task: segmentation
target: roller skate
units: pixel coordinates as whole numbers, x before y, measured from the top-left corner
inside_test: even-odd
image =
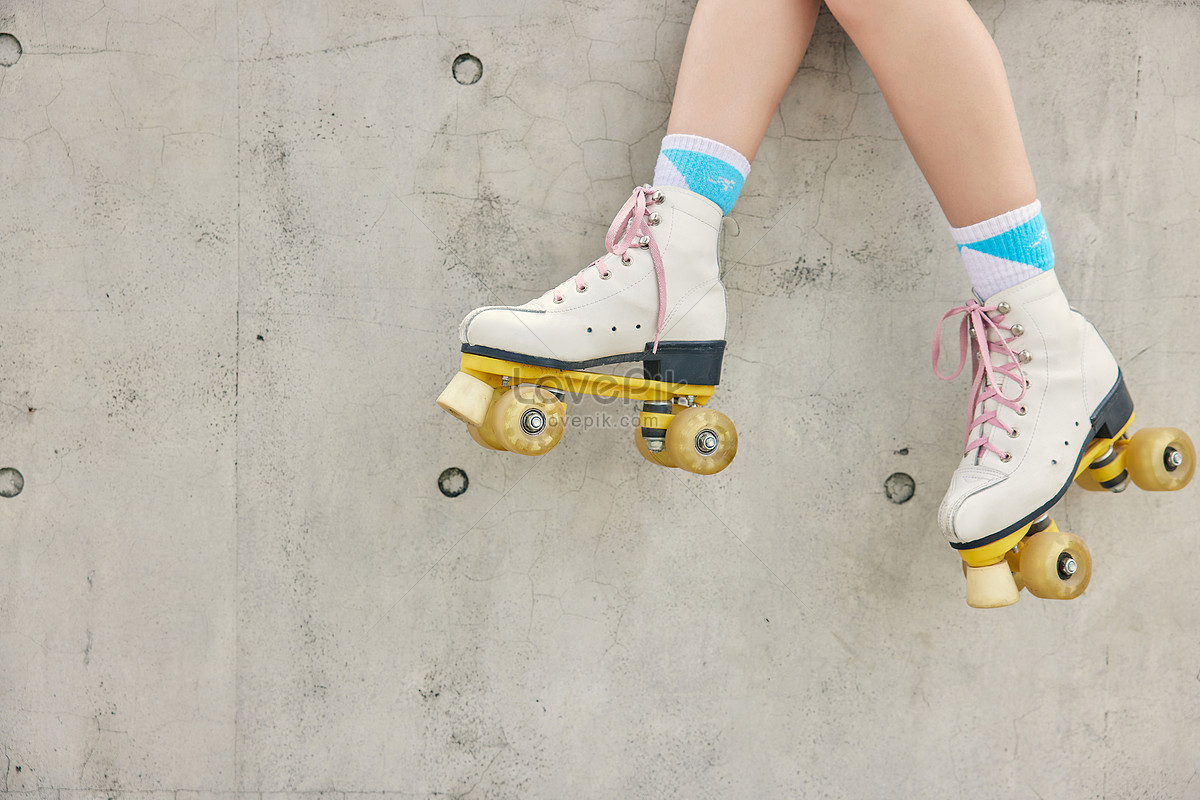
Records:
[[[470,312],[460,326],[462,352],[459,370],[436,402],[467,425],[470,436],[483,447],[529,455],[545,454],[560,442],[566,423],[565,396],[590,395],[638,400],[642,403],[635,439],[636,447],[649,462],[703,474],[715,473],[728,465],[736,454],[737,432],[727,415],[705,407],[719,382],[725,343],[726,306],[718,259],[718,236],[723,213],[715,203],[686,189],[638,187],[614,220],[606,236],[606,254],[557,287],[522,306],[488,306]],[[642,362],[641,376],[613,374],[593,369]]]
[[[982,301],[974,299],[945,313],[938,325],[933,348],[934,371],[938,378],[951,381],[962,372],[968,350],[972,353],[973,378],[962,458],[939,510],[939,526],[963,561],[968,605],[982,609],[1016,604],[1021,587],[1040,598],[1071,599],[1085,591],[1091,576],[1091,554],[1080,536],[1059,530],[1049,513],[1073,482],[1089,490],[1121,492],[1131,481],[1145,491],[1179,490],[1188,484],[1195,470],[1195,448],[1186,433],[1174,428],[1146,428],[1131,434],[1134,405],[1113,355],[1092,325],[1068,305],[1052,269]],[[963,314],[960,330],[960,363],[954,375],[944,376],[937,370],[941,325],[948,317]]]

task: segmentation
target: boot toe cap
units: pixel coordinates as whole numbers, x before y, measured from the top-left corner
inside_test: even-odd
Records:
[[[478,308],[469,313],[460,326],[460,338],[462,343],[545,357],[553,357],[548,342],[538,332],[540,319],[545,313],[531,308],[495,306]]]
[[[1003,528],[1003,517],[1007,516],[1012,504],[999,502],[999,493],[987,491],[1007,480],[1008,476],[995,469],[979,466],[957,468],[939,510],[939,524],[944,535],[952,544],[965,544],[982,539]]]

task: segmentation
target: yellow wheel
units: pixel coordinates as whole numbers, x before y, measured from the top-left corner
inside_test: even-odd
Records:
[[[565,425],[565,405],[549,390],[542,386],[520,385],[505,392],[496,399],[487,415],[487,424],[496,444],[507,450],[526,455],[541,455],[556,446],[562,437]]]
[[[1015,550],[1011,550],[1006,553],[1005,557],[1012,574],[1018,590],[1019,591],[1026,587],[1020,570],[1019,553]]]
[[[1188,435],[1178,428],[1148,428],[1137,431],[1132,437],[1126,449],[1126,468],[1132,480],[1139,488],[1149,491],[1165,491],[1181,489],[1189,483],[1195,471],[1195,447]]]
[[[473,440],[483,448],[492,450],[501,451],[505,450],[495,438],[489,425],[479,426],[468,424],[467,427],[469,434]]]
[[[635,430],[635,441],[638,452],[648,461],[655,464],[665,466],[669,468],[676,468],[674,462],[670,459],[665,451],[661,452],[654,452],[649,450],[646,444],[640,426]]]
[[[498,451],[506,451],[493,432],[486,417],[481,425],[475,425],[468,422],[467,426],[468,432],[472,439],[483,448]],[[494,389],[488,407],[489,412],[501,395],[508,391],[504,389]]]
[[[1027,537],[1020,546],[1020,574],[1029,592],[1035,596],[1047,599],[1072,599],[1082,594],[1090,580],[1092,565],[1090,551],[1080,537],[1067,532],[1047,530]]]
[[[667,457],[678,467],[697,474],[713,474],[725,468],[737,453],[737,432],[731,420],[721,412],[693,405],[676,413],[667,428],[665,451]]]

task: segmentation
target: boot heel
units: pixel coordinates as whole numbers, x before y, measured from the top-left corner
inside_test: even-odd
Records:
[[[1110,393],[1092,415],[1092,422],[1093,434],[1095,438],[1115,438],[1118,433],[1129,421],[1133,414],[1134,408],[1132,398],[1125,385],[1123,375],[1119,372],[1117,381]]]
[[[660,343],[656,353],[651,352],[653,345],[647,345],[643,358],[643,370],[645,379],[677,384],[701,386],[713,386],[719,383],[724,350],[726,342],[722,340],[709,341]]]

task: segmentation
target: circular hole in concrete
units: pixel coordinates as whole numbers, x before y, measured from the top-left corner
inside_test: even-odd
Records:
[[[472,85],[481,79],[483,68],[480,59],[469,53],[462,53],[455,58],[452,65],[452,73],[455,80],[462,85]]]
[[[455,467],[451,467],[444,470],[438,477],[438,488],[445,497],[456,497],[464,494],[469,485],[468,477],[462,469]]]
[[[20,58],[23,52],[22,47],[18,39],[13,35],[6,33],[0,33],[0,66],[9,67],[15,65]]]
[[[898,471],[887,478],[884,486],[887,497],[892,503],[901,504],[907,502],[915,494],[915,480],[909,475]]]
[[[21,493],[24,487],[24,479],[21,473],[17,470],[10,467],[0,469],[0,497],[10,498],[15,497]]]

